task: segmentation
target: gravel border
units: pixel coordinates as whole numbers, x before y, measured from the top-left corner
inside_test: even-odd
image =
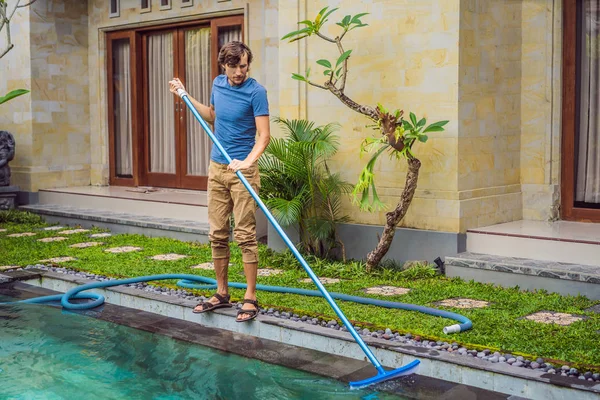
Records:
[[[527,359],[522,356],[515,356],[507,353],[493,352],[487,349],[480,351],[459,346],[456,342],[422,340],[420,336],[408,333],[404,334],[395,332],[388,328],[371,332],[368,328],[362,328],[358,326],[353,327],[361,335],[397,342],[404,343],[408,345],[452,353],[468,357],[475,357],[493,363],[505,363],[513,367],[529,369],[594,382],[600,382],[600,373],[594,373],[590,371],[582,372],[567,365],[559,366],[548,363],[541,357],[534,360]],[[341,331],[347,331],[346,326],[340,326],[336,320],[326,321],[304,315],[293,314],[273,308],[261,308],[259,313],[269,315],[273,317],[320,326]],[[196,296],[184,289],[174,289],[149,285],[144,282],[124,285],[148,292],[171,296],[199,302],[208,299],[203,296]],[[35,268],[97,281],[108,281],[116,279],[110,277],[72,270],[67,268],[36,264],[14,270]],[[243,304],[237,303],[236,307],[241,308]]]

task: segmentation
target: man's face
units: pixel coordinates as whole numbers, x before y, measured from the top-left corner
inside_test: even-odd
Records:
[[[229,64],[225,64],[223,67],[225,68],[225,72],[231,85],[235,86],[239,85],[243,83],[247,77],[249,67],[248,60],[248,56],[245,52],[240,59],[239,64],[235,65]]]

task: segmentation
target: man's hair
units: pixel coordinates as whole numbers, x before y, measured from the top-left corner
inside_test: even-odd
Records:
[[[248,59],[248,64],[252,63],[253,56],[251,51],[249,47],[245,44],[241,42],[237,41],[231,41],[223,46],[219,52],[218,61],[218,65],[235,65],[239,64],[242,56],[246,52]]]

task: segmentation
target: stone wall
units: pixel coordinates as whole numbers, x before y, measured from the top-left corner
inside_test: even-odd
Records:
[[[32,126],[32,103],[30,94],[26,94],[0,105],[0,130],[12,132],[16,142],[16,151],[15,158],[10,164],[12,172],[12,184],[24,187],[29,185],[30,179],[25,166],[31,165],[33,159],[32,146],[33,141]],[[5,55],[0,61],[0,67],[3,72],[0,81],[0,96],[16,89],[24,89],[31,90],[31,66],[30,39],[29,35],[30,23],[30,8],[21,8],[15,14],[11,23],[11,35],[14,48]],[[0,52],[8,46],[4,29],[0,37]],[[9,10],[13,9],[15,1],[8,1]]]
[[[561,161],[560,144],[561,132],[562,90],[561,64],[562,56],[562,9],[560,0],[528,0],[523,3],[522,38],[522,48],[521,113],[522,117],[521,130],[521,166],[520,171],[523,200],[523,218],[533,220],[549,220],[558,218],[560,198],[560,166]]]
[[[355,183],[367,159],[359,159],[360,142],[375,132],[366,127],[371,121],[341,104],[332,94],[291,79],[290,74],[311,67],[317,82],[322,70],[315,62],[321,58],[336,59],[336,46],[313,37],[290,44],[279,39],[297,27],[297,21],[313,19],[323,6],[340,7],[323,33],[333,37],[340,33],[335,23],[347,14],[371,13],[362,19],[370,25],[351,32],[344,38],[345,49],[353,49],[345,94],[359,103],[374,106],[378,101],[390,109],[399,108],[425,117],[430,121],[450,119],[445,132],[431,134],[428,142],[414,147],[423,164],[413,205],[400,226],[450,232],[526,218],[543,220],[553,218],[557,210],[560,161],[560,119],[561,1],[555,0],[348,0],[344,1],[272,0],[195,0],[191,8],[173,0],[169,10],[160,10],[155,0],[151,12],[140,12],[140,0],[120,0],[120,16],[111,18],[106,0],[37,1],[32,9],[24,8],[17,13],[12,27],[16,48],[0,62],[9,66],[8,79],[0,81],[0,91],[6,92],[17,87],[32,89],[33,93],[3,105],[0,124],[17,138],[17,158],[12,162],[14,181],[26,191],[35,191],[41,188],[108,183],[108,144],[105,36],[107,31],[237,14],[245,15],[246,37],[256,56],[250,73],[267,87],[273,116],[310,119],[320,124],[341,122],[342,147],[330,165],[351,183]],[[383,157],[376,167],[378,192],[391,209],[397,203],[405,181],[406,163]],[[347,201],[344,207],[357,224],[383,225],[386,212],[363,213]],[[280,134],[277,124],[271,125],[275,136]]]
[[[19,106],[19,111],[12,111],[17,143],[17,154],[13,169],[14,183],[21,186],[23,191],[34,191],[45,188],[86,185],[90,183],[90,139],[87,46],[87,4],[78,0],[58,0],[53,2],[39,1],[19,11],[19,21],[13,21],[13,35],[17,40],[14,54],[10,54],[11,59],[18,58],[18,62],[9,64],[9,77],[24,75],[17,81],[9,80],[11,86],[19,85],[32,90],[30,94],[9,103],[12,110]],[[29,101],[30,108],[20,108]]]
[[[522,212],[520,177],[521,94],[522,32],[522,0],[470,0],[461,2],[460,32],[459,115],[460,122],[458,146],[459,161],[458,174],[458,187],[460,202],[461,230],[521,219]]]
[[[407,115],[411,111],[430,120],[450,120],[445,132],[431,134],[428,143],[415,145],[415,150],[422,162],[418,190],[402,226],[456,232],[459,228],[459,214],[457,192],[458,79],[459,2],[455,0],[362,1],[356,0],[337,2],[292,0],[280,3],[279,22],[281,36],[297,28],[296,21],[314,19],[319,10],[326,5],[342,7],[332,15],[324,33],[333,38],[339,34],[339,27],[335,25],[344,15],[370,12],[362,21],[370,25],[350,32],[344,38],[345,49],[352,49],[353,53],[349,60],[349,74],[345,93],[358,103],[373,106],[379,102],[391,109],[402,108]],[[321,67],[315,63],[320,58],[336,59],[337,47],[316,37],[294,43],[281,42],[279,55],[280,71],[280,115],[287,118],[307,118],[321,124],[339,121],[342,125],[339,135],[343,138],[340,150],[331,164],[333,169],[340,172],[347,181],[355,183],[368,158],[359,159],[360,145],[364,138],[377,132],[365,127],[371,121],[346,107],[331,93],[298,82],[290,78],[291,73],[305,70],[310,67],[317,83],[323,83]],[[379,194],[390,207],[395,207],[405,182],[406,162],[382,157],[376,168],[376,181]],[[347,209],[356,223],[369,224],[384,224],[386,212],[372,213],[360,212],[356,207],[347,204]]]

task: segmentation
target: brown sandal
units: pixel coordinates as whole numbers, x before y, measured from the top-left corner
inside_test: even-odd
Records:
[[[232,307],[232,305],[230,302],[230,295],[223,296],[218,293],[216,293],[211,296],[211,298],[214,297],[220,302],[215,304],[210,302],[210,297],[207,301],[199,303],[193,310],[193,313],[202,313],[214,310],[219,308]],[[197,306],[201,306],[201,310],[196,310]]]
[[[256,308],[253,310],[238,309],[237,315],[236,322],[245,322],[253,319],[256,318],[260,311],[259,305],[258,301],[247,299],[245,299],[241,302],[244,304],[248,303],[254,305]],[[250,317],[245,318],[243,319],[239,319],[240,315],[242,315],[243,314],[250,314]]]

